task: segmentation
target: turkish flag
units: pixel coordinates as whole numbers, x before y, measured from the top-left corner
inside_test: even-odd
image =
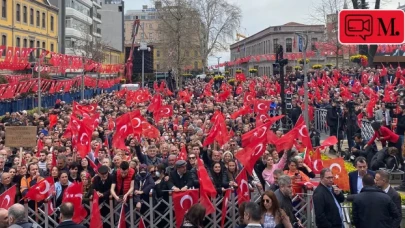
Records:
[[[115,124],[116,122],[116,128],[115,132],[113,136],[112,145],[113,147],[118,148],[126,149],[125,143],[124,142],[125,140],[128,136],[129,135],[133,133],[133,128],[131,122],[131,118],[128,112],[127,114],[122,115],[116,119]]]
[[[32,186],[29,188],[27,193],[24,198],[25,198],[36,201],[36,202],[40,202],[44,200],[50,196],[55,190],[54,185],[54,181],[53,177],[47,177],[47,178],[40,181],[33,186]]]
[[[244,105],[243,107],[231,114],[231,119],[235,119],[239,116],[242,116],[250,113],[251,111],[251,109],[249,105]]]
[[[330,171],[331,170],[334,177],[334,182],[338,187],[344,191],[348,191],[350,190],[348,174],[344,164],[344,162],[343,158],[336,158],[334,159],[322,160],[324,168],[325,167],[329,167]]]
[[[58,115],[54,114],[50,114],[49,117],[49,128],[52,129],[57,123],[57,119]]]
[[[338,141],[336,137],[337,136],[331,136],[327,138],[322,142],[320,147],[323,149],[324,148],[329,147],[327,146],[332,146],[338,143]]]
[[[207,172],[201,159],[198,159],[198,167],[197,174],[199,179],[200,187],[200,195],[201,203],[206,209],[206,215],[210,214],[216,211],[211,201],[208,196],[213,197],[217,194],[217,192]]]
[[[146,120],[145,119],[141,114],[139,110],[132,111],[134,112],[129,113],[131,120],[132,130],[133,132],[131,133],[139,135],[142,133],[142,122]]]
[[[148,91],[144,89],[142,90],[138,90],[134,92],[132,97],[131,97],[133,102],[138,103],[143,103],[149,101],[149,95],[150,95]],[[128,97],[127,98],[128,100]]]
[[[228,203],[230,197],[231,191],[231,189],[227,189],[224,195],[224,197],[222,203],[222,213],[221,224],[221,228],[224,228],[224,225],[227,213]]]
[[[174,191],[172,195],[173,199],[173,202],[176,220],[176,224],[177,228],[179,228],[182,224],[184,216],[190,208],[194,204],[198,203],[199,196],[198,195],[199,191],[197,190],[186,190],[188,191],[175,192]]]
[[[65,190],[62,201],[63,203],[68,202],[72,203],[74,207],[74,214],[72,219],[74,223],[80,224],[83,220],[83,219],[87,217],[87,212],[83,205],[82,206],[83,190],[83,183],[81,182],[76,182],[74,183],[73,183]]]
[[[268,113],[270,109],[270,105],[271,101],[261,100],[255,100],[254,105],[254,112],[257,113]]]
[[[250,104],[254,103],[255,98],[256,96],[255,92],[245,92],[244,97],[244,105],[252,105]]]
[[[37,144],[37,150],[36,157],[40,157],[40,153],[44,147],[44,145],[42,139],[38,139]]]
[[[146,226],[144,222],[143,217],[141,217],[139,223],[138,228],[146,228]]]
[[[90,228],[99,228],[103,227],[103,223],[101,217],[99,205],[99,197],[96,190],[93,190],[93,195],[91,215],[90,224]]]
[[[190,103],[192,94],[191,93],[190,94],[188,90],[184,90],[179,92],[178,91],[178,96],[180,99],[181,100],[185,103]]]
[[[148,122],[147,121],[143,121],[142,124],[142,134],[145,138],[152,139],[158,139],[160,136],[160,132],[156,127],[152,125]]]
[[[117,228],[126,228],[126,218],[125,205],[122,205],[120,213],[120,217],[117,225]]]
[[[160,109],[153,113],[153,116],[156,122],[158,122],[161,118],[165,117],[169,117],[173,116],[173,106],[171,105],[162,105],[160,108]]]
[[[185,145],[183,144],[181,148],[180,152],[177,157],[177,160],[187,160],[187,153]]]
[[[249,202],[250,200],[250,190],[248,182],[246,170],[243,168],[239,174],[235,179],[238,185],[237,191],[238,199],[238,205],[239,205],[244,202]]]
[[[148,111],[152,112],[156,110],[159,110],[162,104],[162,102],[161,95],[158,93],[154,95],[150,104],[147,109]]]
[[[15,203],[16,187],[16,185],[14,185],[8,189],[0,195],[0,208],[5,208],[3,209],[9,210],[7,209]]]
[[[91,139],[93,131],[92,127],[82,121],[81,123],[80,121],[80,129],[79,127],[77,139],[78,141],[76,145],[77,150],[82,159],[86,157],[86,156],[91,150]]]
[[[73,104],[73,114],[74,114],[78,115],[83,116],[84,112],[85,113],[92,115],[90,114],[95,114],[97,108],[97,104],[96,103],[88,105],[82,105],[74,101]]]
[[[266,134],[267,132],[270,128],[273,123],[272,121],[269,121],[261,125],[259,125],[254,129],[242,135],[242,146],[246,146],[253,142],[254,142],[258,139],[256,138],[261,138],[266,137]]]

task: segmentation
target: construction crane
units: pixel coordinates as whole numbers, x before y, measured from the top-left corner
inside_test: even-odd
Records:
[[[131,49],[126,64],[126,75],[125,73],[126,78],[129,83],[132,83],[133,62],[133,54],[135,46],[135,38],[138,33],[140,25],[140,21],[137,16],[135,20],[134,20],[132,36],[132,40]]]

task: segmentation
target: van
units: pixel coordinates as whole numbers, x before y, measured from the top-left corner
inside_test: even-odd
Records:
[[[126,89],[131,91],[135,91],[140,89],[140,84],[125,84],[121,85],[121,90]]]

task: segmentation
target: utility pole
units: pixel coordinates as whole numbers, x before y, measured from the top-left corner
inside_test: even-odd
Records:
[[[217,64],[218,68],[218,73],[220,70],[220,65],[219,67],[220,61],[220,59],[223,57],[216,57],[217,59],[218,66]]]
[[[305,109],[303,113],[306,126],[309,128],[309,121],[308,102],[308,85],[307,68],[306,57],[306,53],[308,42],[308,34],[300,33],[296,33],[296,35],[303,39],[304,43],[302,53],[303,51],[303,61],[304,79],[304,109]]]
[[[42,100],[41,85],[41,77],[40,72],[42,71],[41,66],[41,55],[41,53],[37,59],[37,64],[38,82],[38,113],[40,113],[42,108],[42,103],[41,105]],[[43,51],[45,51],[47,50],[39,47],[36,48]],[[45,56],[42,57],[43,58],[45,58]],[[32,71],[34,72],[34,70]],[[34,73],[32,74],[34,75]],[[34,67],[35,69],[35,66]]]

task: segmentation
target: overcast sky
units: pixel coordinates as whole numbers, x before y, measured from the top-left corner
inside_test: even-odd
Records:
[[[314,9],[314,5],[321,4],[321,2],[325,2],[325,0],[248,0],[228,0],[228,1],[238,5],[242,10],[242,19],[240,28],[238,32],[247,36],[252,35],[268,27],[273,26],[282,25],[289,22],[306,23],[311,24],[310,13]],[[141,9],[142,5],[152,6],[152,0],[125,0],[126,10]],[[387,2],[380,8],[389,9],[397,9],[399,0],[383,0],[383,2]],[[220,53],[216,53],[215,56],[221,56],[221,62],[229,60],[230,54],[229,52],[222,52]],[[217,64],[217,59],[213,57],[209,59],[209,65]],[[405,4],[405,0],[400,0],[402,6]],[[375,1],[369,1],[372,6]],[[350,5],[351,0],[347,0],[348,4]]]

